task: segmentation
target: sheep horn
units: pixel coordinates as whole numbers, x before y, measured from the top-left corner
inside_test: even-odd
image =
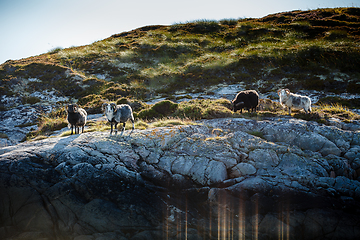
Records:
[[[277,92],[280,97],[280,93],[282,89],[279,89]]]
[[[109,103],[103,103],[101,107],[101,110],[104,111],[105,111],[105,109],[108,104]]]
[[[112,108],[115,113],[116,108],[116,104],[115,103],[111,103],[110,105]]]
[[[284,89],[288,95],[289,93],[290,95],[290,90],[288,89]]]
[[[245,103],[243,102],[239,102],[234,105],[236,106],[243,105]]]

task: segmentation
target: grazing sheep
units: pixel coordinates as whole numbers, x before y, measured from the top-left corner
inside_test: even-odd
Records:
[[[79,128],[82,127],[82,133],[83,133],[87,118],[87,112],[82,108],[78,108],[80,107],[76,104],[69,104],[67,108],[68,115],[67,118],[69,125],[68,125],[71,130],[71,136],[73,133],[73,129],[75,126],[75,134],[79,133]]]
[[[278,92],[277,92],[280,98],[280,102],[282,106],[286,108],[287,106],[289,109],[289,115],[291,115],[291,108],[301,109],[302,108],[304,109],[306,113],[311,112],[311,100],[309,97],[295,94],[291,93],[289,89],[279,89]]]
[[[113,130],[113,125],[115,125],[115,134],[117,134],[117,124],[119,123],[123,123],[123,127],[122,131],[122,135],[125,129],[125,125],[127,120],[130,120],[133,124],[132,130],[134,130],[134,119],[131,107],[127,104],[116,105],[115,103],[104,103],[102,106],[102,110],[105,114],[107,118],[111,125],[111,129],[110,134],[112,134]]]
[[[256,113],[256,109],[259,103],[259,97],[258,93],[254,90],[248,90],[244,91],[240,91],[236,96],[234,100],[232,101],[233,105],[233,111],[235,112],[240,109],[240,110],[242,114],[242,109],[245,108],[250,112],[251,109],[254,113],[254,110]]]

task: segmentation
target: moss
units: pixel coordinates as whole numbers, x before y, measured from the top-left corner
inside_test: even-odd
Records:
[[[257,137],[264,139],[264,136],[262,132],[258,131],[249,131],[251,132],[247,132],[250,134]]]
[[[7,139],[9,139],[8,135],[4,133],[0,132],[0,138]]]
[[[22,103],[25,104],[35,104],[41,101],[40,98],[32,96],[24,96],[22,99]]]

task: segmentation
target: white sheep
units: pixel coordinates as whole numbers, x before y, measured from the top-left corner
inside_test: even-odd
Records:
[[[311,112],[311,100],[309,97],[295,94],[291,93],[289,89],[279,89],[278,92],[277,92],[280,98],[280,104],[284,107],[286,108],[287,106],[289,109],[289,115],[291,115],[291,109],[292,107],[298,109],[304,109],[306,113]]]
[[[132,130],[134,130],[134,119],[131,107],[127,104],[116,105],[115,103],[105,103],[102,105],[102,109],[111,125],[111,129],[110,134],[112,134],[113,130],[113,124],[115,127],[115,134],[117,134],[117,124],[119,123],[123,123],[123,127],[121,135],[124,132],[127,119],[128,120],[130,120],[133,124]]]

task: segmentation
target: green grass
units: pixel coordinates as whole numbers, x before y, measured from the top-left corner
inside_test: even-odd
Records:
[[[152,105],[148,105],[143,103],[130,102],[128,99],[124,98],[118,101],[121,103],[140,104],[138,108],[134,112],[135,120],[135,129],[141,130],[158,127],[171,127],[179,125],[196,125],[195,120],[221,118],[231,118],[242,117],[250,119],[261,120],[271,117],[283,116],[287,116],[288,112],[277,103],[268,99],[265,100],[261,99],[259,110],[255,113],[249,113],[246,111],[241,114],[239,112],[235,113],[230,110],[231,106],[230,100],[222,99],[215,100],[207,99],[198,99],[186,101],[179,103],[174,103],[168,100],[162,101]],[[360,115],[351,111],[345,106],[337,104],[320,104],[313,106],[312,112],[307,114],[302,110],[293,110],[292,116],[301,119],[309,121],[315,121],[324,124],[329,124],[328,120],[331,118],[337,118],[344,122],[350,122],[354,120],[360,120]],[[64,109],[60,109],[44,116],[40,117],[37,130],[29,133],[26,140],[36,140],[43,139],[52,134],[54,131],[59,130],[67,126],[66,117],[66,113]],[[110,124],[106,121],[88,121],[84,132],[105,131],[110,131]],[[257,132],[250,132],[248,133],[261,138],[264,136]],[[61,133],[61,137],[70,135],[70,130]],[[127,123],[126,130],[130,130],[133,124]],[[220,132],[213,130],[214,134],[222,134]],[[119,124],[118,129],[122,128]]]
[[[89,45],[63,49],[57,48],[41,55],[19,60],[12,60],[0,65],[0,93],[8,96],[28,96],[35,91],[56,89],[59,95],[71,97],[90,113],[100,113],[100,106],[106,101],[130,103],[138,120],[145,121],[138,126],[146,129],[147,121],[166,118],[193,119],[192,120],[240,116],[230,111],[229,101],[196,99],[179,103],[167,103],[161,107],[162,102],[151,106],[142,103],[155,96],[169,97],[180,91],[187,93],[205,91],[211,86],[219,84],[240,84],[248,89],[255,89],[262,93],[273,92],[280,88],[288,87],[294,92],[300,89],[327,91],[336,93],[345,92],[358,94],[360,90],[360,50],[358,46],[360,41],[360,8],[333,8],[272,14],[259,19],[225,19],[218,21],[205,19],[166,26],[149,26],[118,34]],[[297,117],[308,119],[317,119],[325,123],[327,117],[337,116],[343,119],[356,119],[350,113],[333,113],[325,108],[317,113],[314,107],[315,114],[305,116],[300,112],[295,112]],[[275,105],[254,114],[245,113],[241,116],[257,119],[287,114]],[[331,104],[337,103],[348,108],[358,108],[359,104],[358,100],[350,100],[324,99],[322,103]],[[58,116],[47,116],[49,120],[41,120],[45,132],[63,123],[50,120],[64,117],[64,111]],[[22,103],[37,104],[39,99],[24,97]],[[38,81],[29,82],[30,77]],[[0,110],[7,110],[1,104]],[[173,108],[165,109],[166,104]]]
[[[166,94],[196,86],[200,88],[224,82],[232,83],[241,81],[251,88],[253,82],[261,79],[265,85],[277,83],[277,79],[290,79],[294,88],[315,89],[332,89],[333,84],[326,85],[322,82],[314,84],[313,76],[319,69],[330,68],[350,75],[349,82],[335,84],[340,88],[349,92],[356,92],[360,89],[352,87],[359,81],[358,67],[360,63],[360,51],[358,47],[360,14],[358,8],[339,8],[335,9],[323,9],[302,12],[298,11],[267,16],[261,19],[226,19],[218,21],[204,19],[191,22],[181,23],[170,26],[150,26],[115,35],[89,45],[55,50],[27,61],[11,62],[17,69],[15,75],[23,77],[39,77],[43,83],[33,83],[35,88],[48,87],[51,79],[56,79],[55,75],[69,69],[74,73],[79,73],[85,80],[77,86],[69,77],[61,77],[61,84],[56,82],[50,83],[65,95],[72,94],[79,98],[92,94],[100,95],[104,99],[114,100],[118,95],[141,99],[150,94]],[[97,79],[97,74],[106,74],[110,81],[119,84],[117,95],[109,93],[113,87],[108,82],[100,81],[98,85],[87,87],[87,79]],[[4,84],[15,74],[4,74],[0,67],[0,78],[3,73],[2,81]],[[266,68],[275,68],[278,70],[270,74],[264,74]],[[34,61],[38,64],[46,62],[52,63],[29,68]],[[331,74],[327,73],[328,82],[337,82]],[[47,76],[38,76],[47,71]]]
[[[212,100],[210,99],[194,99],[194,100],[179,102],[181,103],[175,103],[169,100],[161,101],[155,104],[149,106],[139,112],[135,114],[136,117],[149,120],[157,118],[170,117],[198,120],[201,119],[209,119],[216,118],[229,117],[234,116],[230,109],[231,105],[230,101],[223,99]]]
[[[38,123],[38,129],[34,131],[29,132],[25,138],[24,140],[37,140],[42,139],[47,136],[48,136],[54,132],[54,131],[59,130],[67,126],[69,126],[68,125],[67,121],[63,118],[52,118],[47,116],[43,116],[39,118]]]

